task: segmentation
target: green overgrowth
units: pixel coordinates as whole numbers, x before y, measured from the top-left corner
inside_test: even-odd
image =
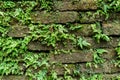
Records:
[[[48,53],[38,52],[33,52],[28,49],[28,45],[30,41],[34,41],[38,40],[42,45],[48,46],[52,46],[53,49],[55,49],[54,54],[66,53],[70,53],[72,51],[68,50],[61,50],[57,49],[57,43],[64,44],[65,47],[66,45],[67,40],[70,44],[75,44],[75,46],[81,48],[79,49],[84,49],[88,46],[90,49],[91,44],[89,43],[82,37],[75,36],[74,34],[70,34],[68,30],[74,31],[78,29],[80,29],[84,26],[78,25],[80,26],[72,26],[74,25],[69,26],[69,29],[63,24],[40,24],[32,23],[30,14],[35,10],[39,10],[39,11],[43,10],[52,11],[53,0],[44,0],[24,1],[19,1],[5,0],[1,0],[0,3],[0,75],[4,76],[5,75],[25,75],[29,77],[29,80],[34,80],[32,79],[41,80],[73,80],[73,76],[67,75],[70,74],[70,70],[66,68],[64,69],[66,70],[64,75],[62,79],[58,77],[56,72],[52,70],[52,71],[49,70],[51,67],[48,57]],[[110,12],[119,12],[120,10],[120,0],[99,0],[98,3],[98,12],[106,16],[106,19],[108,19],[110,14]],[[27,35],[23,38],[16,38],[8,36],[7,34],[10,28],[16,24],[28,26],[30,30],[29,34]],[[97,28],[97,27],[101,27],[99,23],[95,23],[97,24],[92,25],[92,27],[94,34],[94,38],[99,44],[101,40],[108,41],[110,41],[110,39],[107,35],[103,34],[102,30]],[[100,56],[107,51],[103,49],[96,49],[94,53],[93,54],[94,58],[94,62],[97,64],[103,63],[105,60]],[[100,75],[94,75],[90,77],[81,76],[80,80],[102,80],[102,76]],[[116,49],[116,50],[118,57],[118,61],[120,57],[120,44]],[[80,75],[79,71],[74,71],[75,75]]]

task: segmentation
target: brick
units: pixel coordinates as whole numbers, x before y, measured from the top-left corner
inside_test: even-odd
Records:
[[[113,20],[109,21],[103,22],[102,26],[103,24],[103,33],[107,35],[120,35],[120,21],[118,20]]]
[[[67,74],[73,74],[73,71],[76,70],[80,72],[81,73],[97,74],[100,73],[101,74],[105,73],[103,74],[108,74],[112,73],[110,74],[117,73],[120,71],[120,69],[114,65],[114,63],[109,62],[111,61],[106,61],[105,63],[97,65],[97,69],[94,65],[94,64],[90,66],[92,67],[88,67],[87,68],[86,63],[72,64],[62,64],[61,66],[57,66],[57,65],[52,68],[51,69],[55,70],[58,75],[64,75],[65,71],[66,71],[65,68],[68,68],[66,69],[70,71],[71,72]]]
[[[37,51],[41,51],[52,50],[52,47],[48,47],[47,45],[43,45],[38,41],[33,41],[29,43],[28,46],[29,51],[30,50]]]
[[[27,77],[23,75],[23,76],[11,75],[9,76],[3,76],[1,80],[29,80]]]
[[[93,54],[92,50],[82,50],[84,51],[80,50],[82,51],[77,51],[73,52],[70,54],[61,54],[63,53],[56,55],[51,55],[50,58],[50,62],[64,63],[72,63],[83,62],[92,61],[93,59],[92,52]]]
[[[109,17],[108,20],[119,20],[120,18],[120,14],[118,13],[109,13]]]
[[[111,40],[109,42],[103,41],[102,41],[99,43],[97,43],[94,39],[89,37],[85,37],[84,39],[89,43],[91,44],[90,48],[113,48],[117,47],[117,46],[119,42],[119,38],[115,37],[111,37]],[[52,46],[43,45],[38,41],[31,41],[28,45],[28,49],[31,50],[39,51],[44,50],[54,50],[55,48],[51,47]],[[69,50],[80,49],[76,47],[77,46],[71,43],[73,42],[66,41],[66,45],[64,45],[64,44],[60,42],[56,44],[56,48],[57,49],[61,49],[60,50],[62,49],[65,50]]]
[[[97,3],[96,5],[97,1],[98,0],[86,0],[74,1],[70,0],[66,1],[67,0],[63,1],[54,1],[54,8],[57,10],[63,11],[68,10],[96,10],[97,8]]]
[[[101,22],[105,20],[105,17],[101,14],[97,14],[97,13],[93,11],[90,11],[86,12],[80,12],[80,23],[93,23],[99,21]]]
[[[57,54],[50,54],[50,62],[63,63],[74,63],[87,62],[93,61],[93,55],[94,51],[92,50],[78,50],[76,51],[70,53],[72,54],[63,54],[65,53]],[[115,59],[116,55],[116,53],[114,49],[105,49],[105,50],[109,51],[101,55],[101,58],[103,58],[107,60]]]
[[[29,35],[29,28],[26,26],[15,25],[11,27],[8,32],[8,36],[13,37],[25,37],[28,33]]]
[[[48,50],[61,49],[59,50],[63,49],[66,50],[71,50],[75,48],[75,45],[74,45],[68,41],[65,42],[67,42],[65,46],[62,42],[59,42],[57,43],[55,48],[54,48],[51,46],[49,46],[41,44],[41,42],[37,41],[33,41],[28,44],[28,49],[31,50],[38,51],[42,51],[46,50],[44,51]]]
[[[58,75],[64,75],[64,74],[66,71],[67,68],[70,72],[67,74],[73,74],[73,70],[75,69],[75,65],[73,64],[65,64],[61,65],[55,65],[49,68],[52,68],[48,70],[54,70],[57,74]]]
[[[99,43],[98,43],[93,39],[89,37],[86,37],[85,40],[91,44],[91,48],[113,48],[117,47],[118,44],[120,40],[119,37],[110,37],[110,41],[106,42],[108,41],[102,41]]]
[[[49,12],[44,11],[40,12],[35,12],[31,14],[32,20],[33,22],[38,23],[42,23],[46,24],[51,23],[63,23],[74,22],[78,20],[79,18],[79,17],[78,13],[73,11],[59,12]]]
[[[92,36],[94,34],[92,28],[92,24],[80,24],[76,23],[76,24],[71,25],[75,27],[77,26],[81,26],[81,28],[80,29],[76,29],[72,31],[71,29],[70,33],[72,34],[75,34],[77,36],[83,36],[87,37],[88,36]]]
[[[93,64],[92,67],[86,67],[86,65],[84,64],[80,65],[81,72],[82,72],[86,73],[84,72],[91,73],[116,73],[120,71],[120,69],[119,68],[115,66],[115,64],[109,61],[107,61],[104,63],[97,66],[99,67],[95,68]]]
[[[114,48],[109,48],[104,50],[107,50],[107,52],[101,55],[101,57],[107,60],[111,60],[116,58],[117,56],[116,57],[116,52]]]
[[[120,73],[116,73],[114,74],[107,74],[103,75],[104,79],[102,80],[116,80],[114,79],[119,80],[115,78],[118,78],[120,75]]]
[[[30,31],[28,27],[26,26],[17,25],[13,25],[9,30],[8,32],[8,36],[13,37],[24,37],[30,33]],[[77,24],[73,24],[73,26],[82,26],[82,28],[72,31],[69,31],[68,33],[77,35],[78,36],[92,36],[93,34],[92,26],[91,25],[93,24],[81,24],[75,23]],[[0,33],[0,35],[1,35],[1,34]]]

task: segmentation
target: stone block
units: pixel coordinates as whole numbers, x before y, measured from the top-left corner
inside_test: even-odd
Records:
[[[93,61],[94,51],[92,50],[77,50],[70,53],[66,54],[63,53],[59,54],[50,54],[50,62],[63,63],[78,63],[85,62],[89,62]],[[116,58],[116,53],[114,49],[104,49],[108,51],[107,52],[101,55],[101,59],[102,58],[106,60],[111,60]]]
[[[63,23],[74,22],[78,20],[79,20],[79,16],[77,12],[73,11],[59,12],[49,12],[43,11],[41,12],[34,12],[31,14],[32,20],[34,23],[41,23],[45,24],[52,23]]]
[[[27,77],[23,75],[23,76],[11,75],[7,76],[3,76],[1,80],[29,80]]]
[[[92,36],[94,34],[92,28],[92,24],[79,24],[77,23],[72,25],[73,27],[80,26],[82,27],[80,29],[76,29],[72,31],[71,29],[70,33],[72,34],[75,34],[77,36]]]
[[[101,22],[105,20],[105,17],[101,14],[99,14],[93,11],[90,11],[86,12],[79,12],[80,14],[80,21],[79,19],[80,23],[93,23],[99,21]]]
[[[9,30],[8,32],[8,36],[13,37],[25,37],[28,33],[29,35],[29,28],[26,26],[17,25],[13,25]]]
[[[107,35],[119,36],[120,34],[120,21],[118,20],[110,20],[112,21],[107,21],[102,23],[103,28],[102,26],[103,30],[103,33]]]
[[[95,39],[88,37],[86,37],[85,40],[91,44],[91,48],[113,48],[117,47],[118,44],[120,40],[119,37],[110,37],[110,41],[106,42],[108,41],[100,41],[100,43],[97,43],[95,40]]]
[[[73,63],[82,62],[86,62],[93,61],[93,54],[92,56],[93,51],[91,50],[85,50],[81,51],[83,50],[79,51],[81,50],[70,53],[72,54],[67,53],[69,54],[64,54],[64,53],[53,55],[51,54],[50,58],[50,62],[64,63]]]
[[[69,1],[66,0],[64,1],[54,1],[54,9],[56,10],[65,11],[70,10],[68,11],[73,10],[96,10],[97,8],[97,3],[96,5],[97,1],[98,0],[81,0],[77,1],[67,0]]]

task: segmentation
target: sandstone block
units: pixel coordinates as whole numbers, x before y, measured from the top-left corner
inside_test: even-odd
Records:
[[[109,35],[120,35],[120,21],[116,20],[111,20],[113,21],[107,21],[102,24],[103,26],[103,33]]]
[[[69,1],[66,0],[64,1],[54,1],[54,8],[57,10],[63,11],[68,10],[96,10],[97,8],[97,3],[96,5],[97,1],[98,0],[81,0],[77,1],[67,0]]]
[[[35,12],[31,14],[32,20],[33,22],[38,23],[42,23],[46,24],[51,23],[63,23],[74,22],[78,20],[79,18],[78,13],[74,11],[58,12],[49,12],[43,11],[41,12]]]
[[[8,36],[13,37],[25,37],[28,33],[29,35],[29,28],[26,26],[15,25],[13,26],[9,29]]]

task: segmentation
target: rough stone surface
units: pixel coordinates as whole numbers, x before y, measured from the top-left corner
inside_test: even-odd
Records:
[[[33,41],[28,44],[28,48],[29,50],[40,51],[52,50],[52,47],[48,47],[47,45],[43,45],[38,41]]]
[[[120,73],[116,73],[114,74],[107,74],[103,75],[104,79],[102,80],[116,80],[114,79],[119,80],[115,78],[118,78],[120,75]]]
[[[70,33],[75,34],[77,36],[92,36],[93,34],[92,26],[91,25],[93,24],[77,24],[77,23],[73,25],[74,27],[78,26],[82,26],[81,27],[80,29],[76,29],[72,31],[70,31]]]
[[[73,52],[70,54],[64,54],[52,55],[50,58],[50,62],[64,63],[72,63],[83,62],[92,61],[93,59],[92,52],[93,54],[92,50],[86,50],[82,51],[77,51]]]
[[[89,12],[80,12],[80,23],[93,23],[97,21],[101,21],[101,22],[105,20],[105,17],[104,16],[92,11],[87,11]]]
[[[92,36],[93,34],[92,26],[91,25],[93,24],[80,24],[76,23],[72,25],[75,27],[77,26],[81,26],[81,28],[76,30],[76,29],[72,31],[70,31],[67,33],[74,34],[77,36]],[[8,36],[15,37],[24,37],[28,34],[29,34],[30,31],[28,27],[27,26],[15,25],[13,26],[9,29]]]
[[[112,36],[111,39],[109,42],[103,41],[102,41],[99,43],[98,43],[92,38],[88,37],[84,37],[84,38],[87,42],[91,44],[90,48],[113,48],[117,47],[119,42],[119,38],[115,37],[113,38]],[[54,50],[55,48],[51,47],[52,46],[43,45],[38,41],[31,41],[28,45],[28,49],[31,50],[39,51],[44,50],[42,51],[47,50]],[[60,50],[64,49],[62,50],[69,50],[80,49],[78,48],[70,42],[69,41],[65,44],[67,45],[65,47],[61,42],[56,44],[56,49],[60,49]]]
[[[28,45],[28,49],[31,50],[37,51],[41,51],[44,50],[42,51],[49,50],[60,49],[60,50],[64,49],[62,50],[70,50],[75,48],[75,45],[74,45],[68,41],[65,42],[67,42],[65,46],[62,42],[61,44],[61,42],[57,43],[55,48],[54,48],[51,46],[43,45],[38,41],[31,41]]]
[[[69,74],[73,74],[73,71],[76,70],[77,70],[82,73],[93,73],[91,74],[100,73],[108,74],[112,73],[110,74],[116,73],[120,71],[120,69],[114,65],[115,64],[109,61],[106,61],[105,63],[97,65],[97,67],[95,67],[93,63],[93,65],[90,66],[92,67],[88,67],[87,68],[86,63],[76,64],[64,64],[60,66],[54,66],[54,70],[56,71],[58,75],[64,75],[65,69],[66,68],[71,71],[70,72]]]
[[[91,48],[113,48],[117,47],[118,44],[120,39],[118,38],[120,37],[110,37],[110,41],[106,42],[108,41],[102,41],[99,43],[98,43],[93,39],[88,37],[86,38],[85,38],[87,42],[89,42],[91,44]]]
[[[29,35],[29,28],[26,26],[15,25],[13,26],[9,29],[8,36],[13,37],[25,37],[28,33]]]
[[[33,12],[35,13],[31,14],[32,20],[36,23],[46,23],[44,24],[51,23],[61,23],[74,22],[78,20],[79,18],[79,17],[78,13],[73,11],[59,12],[53,12],[49,13],[45,11],[41,11],[43,12]]]
[[[97,4],[96,6],[97,0],[86,0],[74,1],[70,0],[66,1],[67,0],[63,1],[54,1],[54,9],[62,11],[69,10],[96,10],[97,8]]]
[[[20,76],[12,75],[10,76],[3,76],[1,80],[30,80],[26,77],[24,76]]]
[[[85,62],[89,62],[93,61],[93,55],[94,51],[92,50],[77,50],[79,51],[75,51],[70,54],[64,54],[64,53],[53,55],[52,53],[50,56],[50,62],[64,63],[74,63]],[[115,58],[116,57],[116,53],[114,49],[104,49],[108,51],[107,52],[101,55],[101,57],[107,60],[110,60]]]
[[[107,21],[102,24],[103,26],[103,33],[105,33],[107,35],[120,35],[120,21],[116,20],[111,20],[113,21]]]

